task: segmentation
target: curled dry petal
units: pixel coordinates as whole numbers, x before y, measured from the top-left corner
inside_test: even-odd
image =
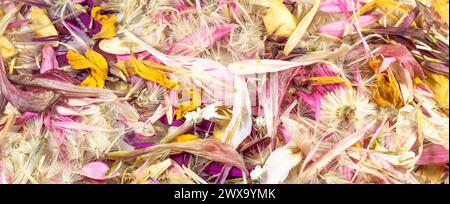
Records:
[[[44,76],[22,75],[12,75],[8,77],[13,83],[24,86],[33,86],[53,90],[60,93],[64,94],[64,96],[71,97],[79,98],[92,97],[97,98],[104,99],[108,101],[112,101],[118,97],[110,90],[88,87],[84,87],[75,85],[66,81],[63,81],[52,78],[45,78]]]
[[[89,163],[82,167],[81,174],[89,178],[95,179],[98,180],[105,180],[107,179],[107,175],[106,175],[109,170],[109,166],[106,164],[102,162],[93,162]]]
[[[447,164],[449,161],[449,150],[442,146],[442,145],[435,144],[431,144],[426,146],[425,146],[422,154],[420,158],[416,163],[416,165],[436,165]]]
[[[346,25],[349,23],[345,20],[341,20],[343,21],[339,21],[321,26],[317,32],[321,33],[341,38],[343,37]],[[373,15],[363,15],[365,16],[360,16],[358,19],[359,27],[361,28],[365,28],[376,22],[378,19],[378,17]]]
[[[45,110],[59,99],[61,95],[60,94],[56,94],[52,91],[45,90],[41,92],[24,91],[18,88],[12,84],[9,80],[6,75],[5,68],[2,57],[0,55],[0,88],[3,95],[9,102],[22,111],[41,112]]]
[[[158,70],[151,67],[147,67],[143,62],[139,61],[133,56],[132,57],[132,63],[136,73],[141,77],[146,80],[152,81],[161,85],[169,89],[174,89],[178,87],[178,83],[167,78],[167,77],[163,71]]]
[[[116,33],[115,27],[116,19],[117,19],[115,15],[109,17],[106,15],[102,15],[101,12],[101,7],[93,7],[91,11],[91,16],[102,25],[101,31],[94,35],[94,39],[102,38],[106,39],[110,39],[114,37],[115,37]]]
[[[269,157],[265,163],[263,167],[263,172],[261,176],[261,182],[265,184],[279,184],[283,182],[287,177],[292,168],[298,165],[302,159],[301,153],[298,149],[294,143],[290,143],[287,145],[279,148],[272,152]]]
[[[181,152],[187,152],[214,161],[219,162],[240,168],[240,169],[245,170],[245,166],[244,162],[238,152],[237,152],[230,146],[218,141],[214,139],[201,139],[197,140],[193,140],[188,142],[163,144],[157,145],[142,149],[135,150],[127,152],[116,152],[108,153],[107,157],[111,159],[133,159],[139,156],[145,157],[146,156],[153,155],[167,151],[171,154],[175,154]]]
[[[76,52],[69,50],[67,54],[67,58],[69,63],[72,67],[74,69],[80,70],[85,69],[90,69],[90,75],[83,81],[81,85],[83,86],[96,87],[103,88],[108,74],[108,64],[105,58],[100,54],[96,52],[91,49],[87,49],[86,54],[85,52],[86,57]]]
[[[42,50],[42,58],[40,70],[40,73],[44,73],[52,69],[56,69],[60,67],[59,66],[54,49],[50,46],[45,44]]]
[[[297,20],[292,14],[286,6],[284,5],[282,0],[272,0],[267,13],[264,17],[264,23],[268,33],[271,35],[281,36],[288,37],[293,33],[295,29],[297,24]]]
[[[407,69],[410,74],[411,77],[416,77],[425,78],[424,72],[421,66],[416,60],[414,57],[408,50],[404,45],[398,44],[394,45],[384,44],[379,44],[377,45],[373,44],[369,47],[374,50],[377,49],[376,54],[382,55],[383,57],[388,58],[392,57],[398,60],[404,69]]]

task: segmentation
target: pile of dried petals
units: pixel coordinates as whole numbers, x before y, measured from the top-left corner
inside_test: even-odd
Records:
[[[0,0],[0,183],[198,183],[247,183],[449,183],[449,178],[449,48],[449,6],[447,0]]]

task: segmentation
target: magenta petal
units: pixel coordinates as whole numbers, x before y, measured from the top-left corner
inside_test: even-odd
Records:
[[[425,147],[421,156],[416,165],[436,165],[445,164],[449,162],[449,150],[444,147],[441,145],[434,144],[430,144]]]
[[[98,180],[106,180],[107,178],[106,174],[109,170],[109,166],[106,164],[102,162],[92,162],[87,164],[82,168],[81,173],[81,174],[89,178],[95,179]]]
[[[15,125],[21,125],[30,120],[31,119],[35,118],[35,117],[39,116],[39,114],[32,112],[25,112],[21,117],[16,120]]]
[[[221,173],[222,170],[224,166],[225,165],[214,163],[209,165],[205,168],[204,172],[209,175],[216,175],[220,173]],[[229,176],[232,177],[236,178],[244,176],[242,174],[242,172],[239,168],[233,167],[232,167],[229,173]]]
[[[90,30],[90,34],[89,32],[90,37],[91,37],[95,34],[99,32],[100,32],[102,26],[98,21],[94,20],[93,19],[91,16],[85,13],[83,13],[78,16],[80,20],[84,25],[86,27]]]

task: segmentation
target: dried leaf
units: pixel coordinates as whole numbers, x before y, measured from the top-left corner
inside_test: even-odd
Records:
[[[45,110],[59,99],[61,95],[55,93],[51,91],[44,90],[40,92],[32,91],[24,91],[11,84],[6,75],[4,64],[2,57],[0,55],[0,87],[2,94],[9,102],[22,111],[41,112]]]
[[[128,152],[116,152],[108,153],[107,157],[111,159],[130,159],[134,158],[138,156],[146,157],[168,151],[172,154],[175,154],[181,152],[186,152],[203,157],[210,160],[227,164],[231,166],[235,166],[242,169],[245,169],[245,165],[243,161],[241,156],[230,146],[213,139],[202,139],[181,143],[176,143],[162,144],[150,147],[143,149],[135,150]]]

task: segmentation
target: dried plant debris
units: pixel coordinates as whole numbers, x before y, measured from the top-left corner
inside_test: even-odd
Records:
[[[0,0],[0,183],[185,184],[225,184],[294,183],[298,184],[365,183],[377,184],[414,183],[449,183],[449,15],[448,0]]]

